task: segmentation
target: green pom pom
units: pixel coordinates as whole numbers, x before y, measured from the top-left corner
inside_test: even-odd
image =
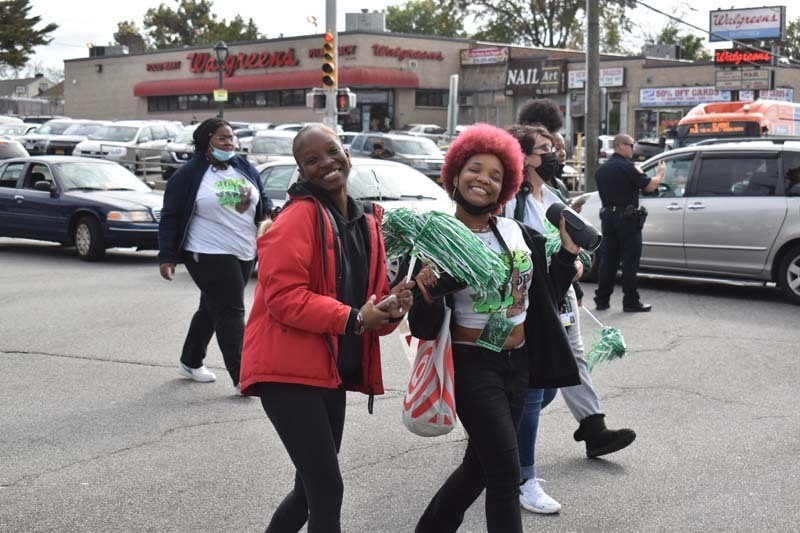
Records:
[[[625,341],[620,330],[609,326],[603,326],[599,333],[599,340],[597,337],[597,332],[595,332],[595,343],[586,356],[588,367],[590,372],[597,363],[611,360],[621,358],[627,353],[627,349]]]
[[[452,215],[438,212],[419,213],[403,207],[386,213],[383,223],[383,231],[386,253],[388,258],[411,255],[428,264],[438,272],[445,272],[460,281],[464,282],[476,291],[485,291],[497,289],[509,278],[509,268],[500,257],[491,250],[462,223]]]

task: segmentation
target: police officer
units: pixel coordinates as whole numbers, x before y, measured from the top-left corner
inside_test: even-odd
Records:
[[[634,152],[634,141],[628,134],[620,134],[614,137],[613,144],[614,153],[596,172],[595,179],[602,206],[600,214],[602,225],[603,241],[599,250],[600,260],[597,287],[594,298],[597,310],[605,310],[609,308],[609,299],[613,291],[617,269],[621,258],[622,264],[623,312],[646,312],[651,310],[651,305],[642,303],[636,285],[642,246],[642,235],[640,218],[647,215],[639,210],[638,199],[639,191],[651,192],[657,189],[664,177],[665,167],[663,161],[658,167],[656,175],[652,178],[647,177],[630,161]]]

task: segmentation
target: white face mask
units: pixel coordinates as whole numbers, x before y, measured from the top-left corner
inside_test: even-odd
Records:
[[[211,153],[214,158],[219,161],[222,162],[228,161],[236,155],[236,151],[227,151],[212,147]]]

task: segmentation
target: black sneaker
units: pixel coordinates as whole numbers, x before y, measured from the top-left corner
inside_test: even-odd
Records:
[[[634,303],[636,304],[623,305],[623,312],[647,312],[651,311],[652,306],[650,304],[646,304],[641,302]]]
[[[599,311],[607,310],[610,307],[609,302],[602,302],[595,300],[595,309]]]

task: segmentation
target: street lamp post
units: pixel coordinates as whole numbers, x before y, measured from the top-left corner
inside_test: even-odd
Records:
[[[227,44],[223,41],[219,41],[213,48],[215,52],[218,66],[218,77],[219,89],[223,89],[223,76],[224,66],[229,53]],[[218,113],[218,118],[224,118],[224,101],[220,100],[218,104],[219,108]]]

